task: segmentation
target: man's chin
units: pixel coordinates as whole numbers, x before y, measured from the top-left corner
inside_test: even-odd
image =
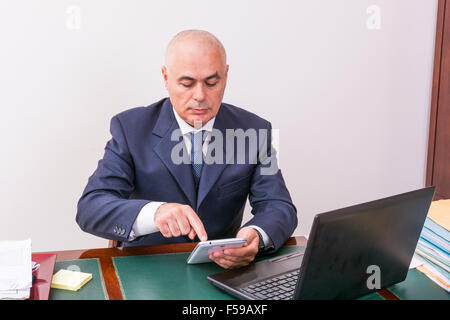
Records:
[[[190,125],[196,128],[199,128],[203,126],[210,120],[213,118],[210,114],[206,114],[204,115],[200,115],[202,116],[197,115],[190,117],[189,122]]]

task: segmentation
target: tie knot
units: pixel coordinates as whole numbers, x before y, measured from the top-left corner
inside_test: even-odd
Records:
[[[200,130],[202,131],[194,132],[190,132],[191,144],[192,144],[191,149],[191,151],[198,152],[200,152],[202,149],[203,143],[206,137],[205,130]]]
[[[194,132],[190,132],[191,140],[191,161],[192,161],[196,164],[200,164],[203,162],[202,159],[202,154],[203,142],[206,135],[204,134],[206,130],[200,130],[202,131]]]
[[[206,133],[205,135],[206,130],[199,130],[201,131],[193,132],[195,131],[190,132],[191,140],[192,142],[195,139],[200,139],[198,140],[203,141],[205,139]]]

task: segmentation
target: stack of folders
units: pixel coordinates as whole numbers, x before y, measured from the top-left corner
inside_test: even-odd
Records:
[[[0,299],[28,299],[30,296],[30,290],[32,286],[32,266],[31,243],[31,239],[26,240],[10,241],[0,241]]]
[[[450,231],[450,200],[439,200],[432,203],[417,245],[415,252],[415,258],[422,264],[416,268],[425,274],[432,280],[448,292],[450,291]]]

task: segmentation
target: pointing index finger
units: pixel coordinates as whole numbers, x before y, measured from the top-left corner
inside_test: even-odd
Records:
[[[189,210],[187,210],[186,215],[192,228],[194,229],[195,235],[196,233],[201,241],[206,241],[207,239],[207,234],[202,222],[196,213],[189,206]]]

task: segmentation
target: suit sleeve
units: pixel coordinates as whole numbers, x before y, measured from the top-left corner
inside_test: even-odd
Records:
[[[298,221],[296,208],[293,203],[288,190],[286,186],[281,172],[278,167],[276,152],[273,148],[271,139],[272,133],[272,129],[269,122],[266,132],[266,136],[260,137],[258,153],[258,162],[252,178],[249,196],[249,200],[254,217],[243,226],[255,225],[263,229],[271,239],[274,246],[272,250],[266,251],[269,253],[276,251],[285,243],[292,234],[297,226]]]
[[[78,203],[77,210],[76,220],[81,229],[84,231],[103,238],[121,241],[127,241],[133,225],[136,218],[143,206],[150,202],[146,200],[129,199],[134,189],[135,171],[132,157],[129,151],[126,139],[119,118],[116,116],[111,119],[110,130],[112,137],[107,143],[103,158],[98,163],[98,167],[89,179],[87,184]]]

